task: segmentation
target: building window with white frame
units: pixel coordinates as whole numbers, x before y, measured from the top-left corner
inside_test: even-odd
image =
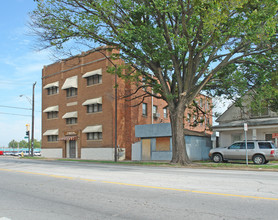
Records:
[[[77,118],[66,118],[66,124],[77,124]]]
[[[102,125],[95,125],[91,126],[88,126],[84,129],[83,129],[82,133],[86,133],[87,135],[87,140],[102,140]]]
[[[102,104],[96,103],[95,104],[87,105],[87,113],[89,113],[102,112]]]
[[[67,97],[70,97],[77,96],[77,88],[75,88],[71,87],[71,88],[66,89],[67,93]]]
[[[82,74],[82,78],[86,78],[87,82],[87,86],[98,84],[101,84],[102,82],[102,69],[98,69],[96,70],[95,70],[87,72],[83,75]]]
[[[147,116],[147,105],[148,104],[144,103],[142,105],[142,114],[143,116]]]
[[[51,95],[58,94],[58,87],[51,87],[47,89],[48,95]]]
[[[47,119],[53,119],[58,118],[58,112],[57,111],[53,111],[51,112],[47,112]]]
[[[89,132],[91,133],[87,133],[87,140],[102,140],[102,132]]]
[[[87,109],[87,113],[91,113],[102,112],[102,97],[98,97],[100,98],[89,99],[82,103],[84,104],[81,105],[86,106],[88,107],[86,107]]]
[[[43,110],[44,113],[47,113],[47,119],[54,119],[58,118],[59,107],[58,105],[56,106],[50,106]]]
[[[87,86],[91,85],[100,84],[102,83],[102,75],[95,75],[87,77]]]
[[[187,116],[187,122],[190,123],[191,121],[191,114],[188,113]]]
[[[74,77],[70,77],[66,79],[62,87],[63,90],[66,90],[66,96],[68,97],[72,97],[77,96],[78,80],[78,76],[72,76]]]
[[[59,89],[58,90],[59,86],[59,81],[55,81],[57,82],[53,82],[48,84],[43,87],[43,89],[46,89],[47,91],[47,95],[53,95],[58,93]]]
[[[48,135],[47,138],[48,142],[57,142],[58,140],[58,135]]]
[[[156,105],[153,105],[153,114],[156,114],[157,113],[157,109],[158,109]]]
[[[164,118],[168,118],[168,110],[166,106],[164,109],[163,107],[163,112]]]

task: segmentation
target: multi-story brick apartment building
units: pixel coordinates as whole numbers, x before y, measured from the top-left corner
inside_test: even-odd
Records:
[[[107,73],[107,68],[112,65],[107,58],[112,53],[104,50],[101,53],[96,51],[90,51],[55,63],[44,67],[42,73],[42,155],[46,157],[67,158],[98,159],[113,160],[114,156],[115,136],[115,76]],[[162,100],[149,97],[144,99],[142,103],[134,107],[138,100],[128,100],[121,97],[132,91],[132,86],[130,83],[118,78],[117,85],[118,96],[117,101],[117,143],[121,152],[125,154],[125,159],[131,159],[131,144],[139,140],[135,138],[135,125],[157,123],[166,123],[170,122],[166,102]],[[188,125],[192,123],[193,117],[189,117],[190,113],[185,111],[185,127],[198,131],[204,131],[205,127],[205,123],[199,125],[193,128]],[[211,98],[201,95],[197,99],[204,110],[207,110],[211,104]],[[115,63],[122,61],[113,61]]]

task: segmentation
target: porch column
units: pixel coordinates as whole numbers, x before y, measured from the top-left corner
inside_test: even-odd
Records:
[[[256,129],[252,129],[252,140],[257,140],[257,134]]]

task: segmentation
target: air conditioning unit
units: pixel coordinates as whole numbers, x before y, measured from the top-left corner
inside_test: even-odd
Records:
[[[158,113],[153,113],[153,117],[155,118],[159,118],[160,116],[160,114]]]

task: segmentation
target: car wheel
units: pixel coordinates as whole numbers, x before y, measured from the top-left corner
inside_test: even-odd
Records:
[[[253,158],[253,162],[256,164],[264,164],[265,162],[265,158],[261,155],[255,155]]]
[[[215,154],[214,154],[212,158],[213,162],[218,163],[222,162],[223,160],[223,158],[221,154],[217,153]]]

